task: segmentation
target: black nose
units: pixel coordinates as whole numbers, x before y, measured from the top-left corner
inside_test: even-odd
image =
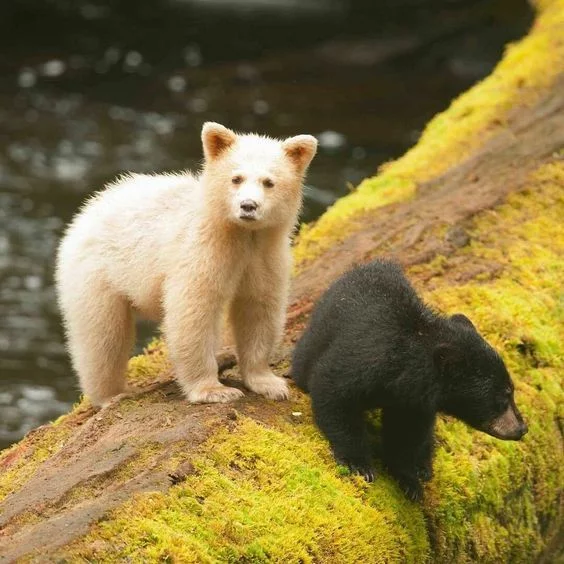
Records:
[[[247,212],[251,212],[256,211],[256,210],[258,206],[256,202],[252,200],[248,199],[249,200],[245,200],[240,203],[240,207],[243,211]]]
[[[528,432],[528,428],[527,424],[523,422],[521,425],[520,432],[522,438]]]

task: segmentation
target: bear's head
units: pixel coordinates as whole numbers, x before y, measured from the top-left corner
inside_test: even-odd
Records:
[[[494,349],[483,339],[469,319],[461,314],[456,314],[447,319],[448,332],[434,350],[434,359],[439,375],[442,391],[441,410],[460,419],[475,428],[497,438],[507,440],[520,440],[528,430],[514,400],[514,385],[502,359]]]
[[[317,149],[317,141],[312,135],[300,135],[281,141],[253,134],[240,135],[217,123],[206,122],[202,130],[202,140],[205,159],[202,175],[209,203],[227,220],[245,228],[254,230],[269,227],[294,225],[302,203],[302,186],[305,173]]]

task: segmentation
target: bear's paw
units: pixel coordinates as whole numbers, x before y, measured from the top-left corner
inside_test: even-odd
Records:
[[[245,379],[245,386],[252,391],[269,399],[278,400],[285,400],[289,398],[289,391],[287,382],[284,378],[277,376],[272,373],[263,374],[250,376]]]
[[[241,390],[218,383],[217,384],[199,388],[192,390],[187,394],[188,400],[192,403],[227,403],[244,397],[244,394]]]

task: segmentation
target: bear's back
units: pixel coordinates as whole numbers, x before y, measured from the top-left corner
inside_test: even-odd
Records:
[[[190,225],[195,227],[198,202],[198,180],[189,174],[161,175],[142,175],[134,174],[121,177],[90,198],[75,217],[64,235],[58,250],[56,275],[59,294],[67,293],[72,290],[76,273],[83,277],[94,272],[136,303],[154,301],[151,296],[157,295],[162,273],[168,269],[168,263],[179,260],[176,246],[181,234],[186,238],[190,238]],[[64,283],[70,281],[70,289]]]
[[[327,301],[321,307],[333,310],[327,315],[337,315],[341,322],[351,326],[368,324],[372,327],[381,327],[382,325],[399,330],[412,332],[418,330],[426,321],[430,313],[417,294],[403,273],[399,265],[389,260],[379,259],[367,264],[357,267],[339,279],[326,294]]]
[[[336,370],[346,371],[349,366],[354,366],[359,373],[372,370],[374,359],[379,358],[393,364],[400,363],[401,351],[419,341],[418,335],[433,318],[433,314],[421,301],[398,265],[388,260],[377,260],[365,265],[359,266],[342,276],[329,288],[316,305],[309,326],[295,348],[292,373],[295,382],[303,389],[307,389],[307,381],[315,366],[328,366]]]

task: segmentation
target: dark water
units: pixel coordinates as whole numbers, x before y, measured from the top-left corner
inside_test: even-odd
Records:
[[[425,122],[459,93],[490,72],[507,42],[524,34],[532,18],[524,2],[496,1],[483,2],[400,0],[393,2],[330,0],[183,1],[105,2],[28,0],[0,6],[0,448],[20,438],[26,431],[68,410],[79,394],[67,360],[52,284],[53,257],[61,231],[85,196],[121,171],[156,171],[196,167],[201,157],[199,134],[203,121],[214,120],[241,130],[254,130],[280,137],[305,132],[319,136],[320,149],[309,174],[304,220],[312,220],[352,185],[375,172],[379,163],[399,155],[415,142]],[[145,327],[141,336],[146,339],[153,329]]]

